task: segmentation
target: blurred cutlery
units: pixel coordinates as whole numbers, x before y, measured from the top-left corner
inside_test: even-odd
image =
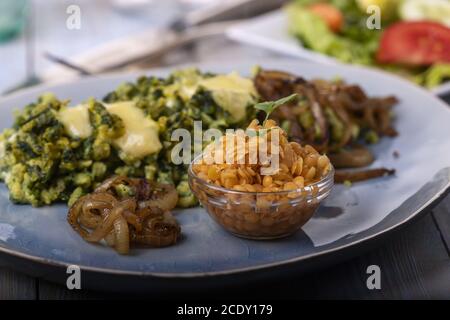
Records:
[[[44,57],[53,62],[73,70],[82,75],[90,75],[98,73],[112,71],[123,68],[130,65],[158,59],[159,58],[173,50],[180,48],[205,38],[222,34],[229,26],[240,21],[228,21],[226,22],[209,23],[201,26],[191,28],[186,31],[181,33],[176,37],[169,41],[165,41],[163,45],[153,47],[152,50],[141,55],[135,55],[131,58],[125,61],[118,61],[115,63],[104,64],[101,68],[89,69],[77,63],[68,60],[64,58],[48,52],[44,53]]]
[[[68,63],[59,63],[68,61],[54,54],[47,55],[51,60],[67,67],[74,66],[78,73],[83,70],[93,73],[100,73],[119,69],[131,64],[159,57],[172,50],[193,42],[199,39],[220,34],[233,22],[232,20],[251,17],[274,9],[282,5],[286,0],[227,0],[215,5],[189,12],[174,21],[167,27],[152,28],[132,36],[106,43],[72,60]],[[45,80],[50,80],[56,72],[45,75]]]

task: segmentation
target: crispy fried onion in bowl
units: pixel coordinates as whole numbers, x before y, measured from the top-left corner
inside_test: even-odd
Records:
[[[129,254],[130,244],[135,244],[153,247],[161,247],[173,245],[177,242],[181,230],[178,223],[169,211],[176,206],[178,199],[178,194],[172,185],[149,182],[145,179],[128,178],[121,176],[116,176],[107,180],[97,187],[93,193],[84,196],[77,200],[69,210],[68,221],[72,228],[80,234],[83,239],[89,242],[99,243],[103,240],[121,254]]]

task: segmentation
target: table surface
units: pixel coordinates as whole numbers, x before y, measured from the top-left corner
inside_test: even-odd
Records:
[[[450,299],[450,196],[446,196],[434,209],[395,232],[378,246],[358,256],[330,267],[284,279],[273,279],[249,286],[229,289],[218,288],[204,292],[199,292],[189,297],[210,298],[208,297],[277,298],[401,299],[425,299],[442,298]],[[42,51],[48,51],[69,57],[88,48],[94,44],[121,36],[150,25],[148,21],[127,18],[112,11],[104,4],[108,1],[95,1],[80,0],[76,1],[34,0],[37,4],[38,16],[36,29],[38,49],[35,53],[37,72],[40,73],[51,65],[42,58]],[[0,259],[0,299],[82,299],[117,298],[117,294],[94,292],[83,290],[69,290],[62,286],[37,278],[33,278],[2,266]],[[223,61],[239,57],[253,58],[256,64],[261,60],[278,55],[259,49],[239,45],[229,42],[222,38],[209,40],[187,50],[177,52],[164,58],[159,64],[165,65],[183,62],[214,61]],[[0,46],[0,60],[4,65],[0,66],[3,71],[0,75],[0,92],[20,81],[25,77],[24,52],[24,37]],[[77,36],[70,35],[72,41],[67,42],[68,31],[51,27],[51,23],[57,23],[58,19],[46,19],[46,15],[64,15],[66,6],[73,3],[79,4],[85,13],[98,15],[88,20],[90,24]],[[369,265],[379,265],[381,272],[381,290],[368,290],[366,283],[368,275],[366,271]],[[121,26],[119,31],[101,27],[104,20],[100,15],[112,22],[117,21]],[[170,298],[186,298],[175,292],[170,294]],[[10,56],[17,57],[11,62]],[[58,45],[63,40],[64,46]]]

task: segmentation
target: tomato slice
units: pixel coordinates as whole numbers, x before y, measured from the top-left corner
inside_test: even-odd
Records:
[[[381,63],[399,63],[409,65],[430,65],[437,62],[450,62],[450,28],[438,23],[426,21],[421,21],[417,22],[400,22],[392,25],[385,30],[382,36],[377,54],[377,61]]]
[[[322,18],[328,26],[333,32],[339,32],[342,28],[344,19],[342,14],[339,9],[330,4],[324,3],[317,3],[309,6],[308,9],[315,14]]]

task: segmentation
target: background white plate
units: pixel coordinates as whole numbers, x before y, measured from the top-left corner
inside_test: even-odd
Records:
[[[282,10],[277,10],[231,27],[226,31],[228,37],[236,41],[257,46],[283,54],[308,60],[319,63],[330,64],[342,64],[338,60],[323,54],[304,48],[299,40],[289,34],[287,24],[286,16]],[[449,81],[431,90],[434,94],[439,95],[450,92],[450,81]]]

